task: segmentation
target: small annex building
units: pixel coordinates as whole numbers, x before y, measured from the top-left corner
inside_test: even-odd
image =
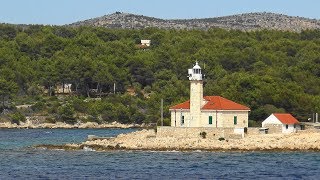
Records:
[[[248,127],[248,115],[250,108],[227,99],[220,96],[203,96],[203,82],[202,77],[201,68],[197,63],[193,68],[188,70],[188,75],[190,82],[190,100],[173,106],[169,108],[171,115],[171,127],[204,127],[227,128],[243,128]]]
[[[293,133],[298,131],[296,130],[301,130],[300,122],[290,114],[288,113],[274,113],[272,114],[262,122],[262,127],[264,128],[268,128],[268,133]]]

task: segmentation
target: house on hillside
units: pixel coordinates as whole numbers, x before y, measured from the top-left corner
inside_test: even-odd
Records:
[[[141,40],[141,45],[143,46],[147,46],[148,48],[151,44],[151,40]]]
[[[188,70],[189,77],[190,83],[190,100],[176,105],[169,108],[171,115],[171,127],[204,127],[227,128],[243,128],[248,127],[248,115],[250,108],[227,99],[220,96],[203,96],[203,82],[202,77],[201,68],[197,63],[193,68]]]
[[[72,93],[72,89],[71,88],[72,84],[59,84],[57,85],[56,86],[55,93],[58,94],[68,94]]]
[[[300,122],[290,114],[286,113],[274,113],[272,114],[262,122],[262,127],[264,128],[268,128],[268,133],[290,133],[297,132],[297,130],[301,130]]]
[[[140,44],[136,45],[137,48],[142,49],[148,49],[151,45],[151,40],[142,40],[141,39]]]

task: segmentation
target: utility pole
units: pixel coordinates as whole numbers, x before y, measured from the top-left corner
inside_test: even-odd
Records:
[[[316,114],[312,113],[312,122],[315,123],[315,115]]]
[[[161,126],[163,126],[163,99],[161,99]]]

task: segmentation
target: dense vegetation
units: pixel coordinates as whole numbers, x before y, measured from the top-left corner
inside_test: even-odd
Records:
[[[187,78],[187,70],[197,60],[204,69],[206,80],[204,91],[204,95],[219,95],[249,106],[252,111],[250,115],[250,120],[261,121],[273,112],[288,112],[305,121],[314,112],[320,112],[320,30],[315,30],[298,33],[267,30],[250,32],[230,31],[219,29],[211,29],[207,31],[163,30],[149,28],[141,30],[114,30],[102,28],[80,27],[81,28],[41,26],[36,25],[27,27],[7,25],[0,25],[0,85],[1,111],[11,113],[16,117],[23,119],[19,113],[26,114],[30,113],[48,116],[47,121],[54,121],[58,120],[72,122],[79,119],[99,122],[116,120],[125,123],[156,122],[160,116],[160,99],[164,98],[165,108],[165,117],[169,118],[168,107],[188,99],[189,95],[189,82]],[[57,83],[71,83],[74,91],[73,95],[55,97],[53,89]],[[141,49],[136,46],[140,39],[152,39],[152,46],[148,49]],[[20,104],[34,104],[29,112],[17,112],[14,107]],[[129,95],[126,89],[135,89],[135,96]],[[85,98],[102,96],[101,100],[89,100]],[[116,94],[112,94],[114,84],[116,84]],[[45,94],[42,87],[49,90]],[[91,89],[96,89],[94,94]]]

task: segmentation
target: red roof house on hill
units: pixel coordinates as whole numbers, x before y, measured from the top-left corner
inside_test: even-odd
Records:
[[[272,114],[262,122],[262,127],[268,128],[272,131],[270,132],[276,132],[281,133],[279,132],[286,133],[291,133],[301,129],[300,125],[300,122],[290,114],[288,113],[274,113]]]

